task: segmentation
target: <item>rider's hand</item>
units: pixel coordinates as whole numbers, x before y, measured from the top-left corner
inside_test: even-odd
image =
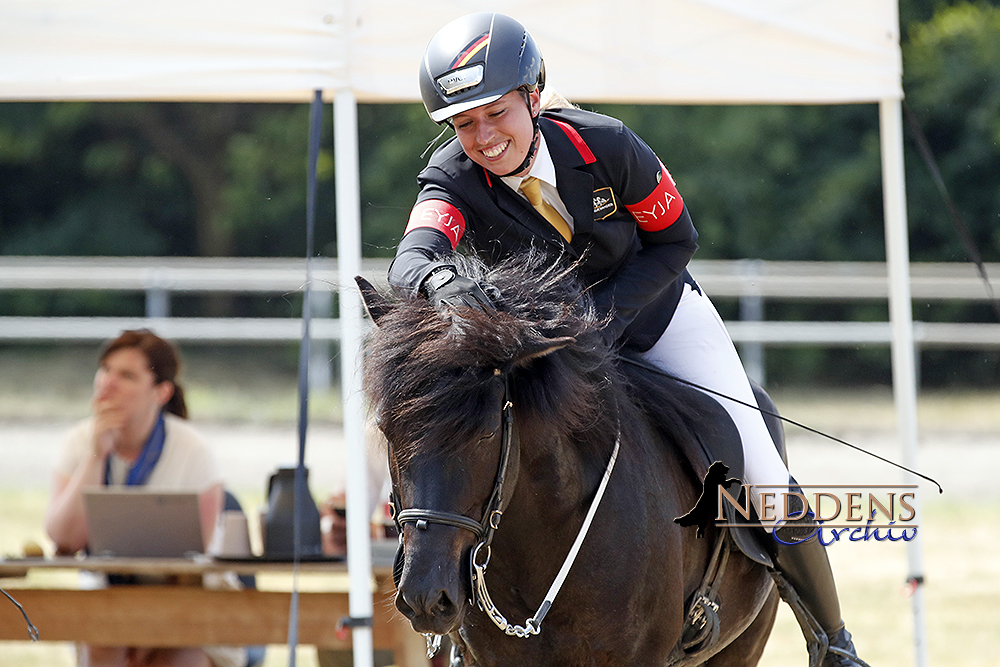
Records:
[[[445,266],[434,271],[423,281],[422,290],[427,297],[436,308],[440,310],[446,307],[466,307],[475,308],[487,312],[495,308],[493,303],[476,281],[459,275],[453,267]]]

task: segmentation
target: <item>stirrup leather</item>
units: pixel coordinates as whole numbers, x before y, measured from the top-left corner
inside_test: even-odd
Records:
[[[785,576],[779,571],[775,569],[770,569],[771,576],[774,580],[780,596],[791,608],[806,641],[806,646],[809,659],[809,667],[822,667],[828,655],[831,654],[850,659],[860,667],[871,667],[865,661],[836,646],[831,645],[829,636],[802,601],[798,593]]]

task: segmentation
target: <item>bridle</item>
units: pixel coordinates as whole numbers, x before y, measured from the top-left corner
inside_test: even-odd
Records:
[[[503,489],[509,466],[514,437],[513,416],[513,405],[509,398],[509,379],[498,369],[494,369],[494,376],[503,376],[504,384],[501,414],[501,450],[492,492],[484,507],[481,521],[477,521],[464,515],[453,512],[419,508],[399,509],[402,503],[394,484],[389,501],[390,512],[396,526],[399,541],[393,564],[393,578],[395,585],[399,587],[404,559],[403,527],[408,523],[414,524],[418,530],[426,530],[430,522],[470,531],[477,537],[477,543],[470,553],[471,592],[470,603],[483,607],[482,601],[478,591],[486,592],[485,571],[490,555],[490,546],[495,532],[499,527],[503,512]],[[440,635],[426,634],[428,658],[432,658],[440,647],[441,639]],[[487,556],[481,564],[477,562],[478,556],[484,548]]]
[[[420,530],[425,530],[430,523],[450,526],[470,531],[475,534],[478,541],[473,553],[485,546],[488,550],[502,517],[503,493],[504,483],[510,463],[513,439],[513,405],[509,399],[509,382],[505,375],[502,402],[501,429],[501,449],[498,468],[491,494],[485,505],[481,522],[457,513],[430,509],[412,508],[400,510],[401,504],[397,490],[393,488],[389,501],[390,511],[399,534],[399,541],[393,575],[397,587],[401,573],[403,544],[403,527],[408,523],[412,523]],[[497,376],[503,375],[497,368],[493,373]]]
[[[538,634],[544,617],[548,612],[577,555],[604,493],[619,452],[621,436],[620,424],[617,433],[614,448],[605,471],[581,528],[571,548],[545,598],[532,618],[527,619],[524,626],[512,625],[495,606],[488,592],[485,576],[491,553],[491,543],[495,532],[499,527],[503,512],[503,489],[514,444],[513,405],[509,398],[509,378],[496,368],[493,373],[504,378],[504,391],[502,400],[501,445],[500,459],[492,493],[485,505],[481,522],[460,514],[436,510],[413,508],[400,510],[401,503],[396,488],[392,490],[389,502],[399,535],[399,543],[393,564],[393,578],[398,589],[402,572],[404,554],[403,541],[403,526],[411,522],[420,530],[426,529],[428,524],[435,523],[467,530],[475,534],[478,541],[470,553],[471,603],[484,611],[497,627],[508,635],[523,638]],[[433,657],[440,644],[440,635],[426,635],[428,644],[428,657]]]

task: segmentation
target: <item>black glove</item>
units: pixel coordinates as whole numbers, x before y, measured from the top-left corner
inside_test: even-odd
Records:
[[[485,312],[492,310],[496,307],[477,282],[468,278],[458,275],[454,268],[446,266],[433,271],[424,281],[421,289],[434,306],[439,310],[445,307],[465,307],[476,308]]]

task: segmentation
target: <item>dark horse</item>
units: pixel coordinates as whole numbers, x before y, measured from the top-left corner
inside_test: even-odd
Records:
[[[498,310],[488,313],[468,309],[438,312],[425,299],[387,300],[359,278],[369,313],[377,324],[366,347],[365,386],[385,439],[402,542],[397,559],[397,606],[418,633],[450,636],[465,665],[544,666],[756,665],[772,627],[778,598],[766,568],[725,545],[715,550],[723,530],[710,523],[704,538],[672,521],[697,504],[702,487],[680,445],[739,438],[724,409],[706,394],[622,363],[601,337],[602,324],[570,269],[551,267],[533,256],[472,275],[491,286]],[[711,565],[717,571],[710,608],[689,613]],[[711,637],[684,641],[705,624],[698,613],[714,615]],[[596,509],[577,552],[574,547],[593,505]]]

